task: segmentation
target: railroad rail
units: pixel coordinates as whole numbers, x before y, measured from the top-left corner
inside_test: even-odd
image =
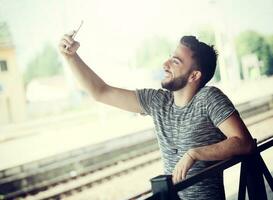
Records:
[[[0,193],[3,199],[13,199],[17,197],[23,197],[29,194],[34,195],[41,191],[47,190],[50,188],[55,187],[59,184],[63,184],[75,179],[89,175],[99,171],[105,170],[110,167],[116,166],[121,162],[129,161],[135,159],[143,155],[153,155],[158,149],[153,128],[139,133],[134,133],[109,141],[95,145],[86,147],[58,155],[50,158],[28,163],[23,165],[0,171]],[[119,168],[101,177],[91,178],[79,184],[68,187],[70,189],[61,189],[38,198],[36,199],[45,199],[56,198],[64,195],[68,195],[73,191],[81,190],[85,187],[89,187],[93,184],[97,184],[123,173],[127,173],[131,170],[159,160],[161,156],[157,155],[148,159],[141,159],[136,166],[130,165],[123,168]],[[236,106],[243,118],[247,118],[255,114],[264,112],[272,109],[273,105],[273,96],[269,96],[260,100],[256,100],[244,103]],[[254,124],[271,116],[269,115],[251,123]]]
[[[0,193],[6,199],[11,199],[29,194],[34,194],[40,191],[54,186],[59,183],[63,183],[80,176],[96,172],[111,166],[117,165],[119,162],[123,162],[157,150],[158,148],[153,132],[149,130],[141,133],[141,138],[138,133],[131,134],[125,137],[119,138],[86,148],[83,148],[78,151],[72,151],[68,153],[59,155],[53,158],[23,165],[16,168],[9,169],[2,172],[5,177],[0,179]]]

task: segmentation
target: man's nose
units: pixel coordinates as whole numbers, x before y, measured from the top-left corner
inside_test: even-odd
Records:
[[[168,70],[170,67],[170,59],[168,59],[168,60],[164,62],[163,67],[164,70]]]

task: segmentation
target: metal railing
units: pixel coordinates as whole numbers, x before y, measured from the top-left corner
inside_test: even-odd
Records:
[[[151,179],[151,189],[136,196],[130,198],[128,199],[133,200],[141,198],[147,200],[175,200],[179,199],[177,192],[181,191],[208,177],[218,173],[239,163],[241,163],[240,181],[239,186],[238,199],[241,200],[245,199],[246,193],[246,188],[247,188],[249,200],[267,200],[267,196],[265,187],[264,178],[265,178],[269,185],[271,190],[273,191],[273,179],[263,159],[260,154],[263,151],[273,146],[273,135],[259,142],[256,149],[252,154],[243,156],[237,156],[231,159],[219,162],[205,169],[197,174],[186,179],[174,185],[172,181],[172,175],[160,175]]]

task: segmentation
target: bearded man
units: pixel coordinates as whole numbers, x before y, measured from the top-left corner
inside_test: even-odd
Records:
[[[164,173],[168,175],[172,175],[173,182],[176,183],[186,178],[197,173],[213,164],[217,161],[227,159],[236,155],[248,154],[252,151],[255,145],[251,136],[235,107],[225,94],[216,87],[206,86],[207,82],[213,77],[215,71],[217,59],[217,54],[214,48],[198,40],[193,36],[186,36],[182,37],[174,53],[164,64],[165,76],[161,83],[163,89],[148,89],[130,90],[114,87],[109,85],[105,82],[90,68],[85,64],[76,52],[79,47],[79,43],[73,39],[72,35],[64,35],[59,44],[59,48],[71,68],[88,91],[97,101],[129,111],[146,115],[150,115],[153,119],[164,166]],[[179,198],[190,200],[220,200],[225,199],[225,195],[223,183],[223,172],[216,175],[209,177],[194,185],[182,191],[178,192]]]

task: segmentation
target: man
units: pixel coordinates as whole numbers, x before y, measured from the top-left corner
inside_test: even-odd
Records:
[[[80,45],[72,39],[71,35],[64,35],[59,46],[60,50],[69,64],[71,68],[85,87],[96,100],[128,111],[151,115],[153,118],[164,165],[165,174],[172,174],[174,184],[215,163],[215,161],[227,159],[235,155],[246,154],[250,153],[254,147],[253,139],[230,100],[217,88],[205,86],[208,81],[213,77],[216,65],[217,55],[213,47],[199,41],[193,36],[186,36],[182,37],[172,57],[167,60],[164,64],[165,77],[162,81],[162,87],[166,90],[143,89],[134,91],[113,87],[107,84],[86,65],[77,54],[76,52]],[[223,180],[223,172],[214,176],[209,177],[198,183],[178,193],[181,199],[225,199]]]

